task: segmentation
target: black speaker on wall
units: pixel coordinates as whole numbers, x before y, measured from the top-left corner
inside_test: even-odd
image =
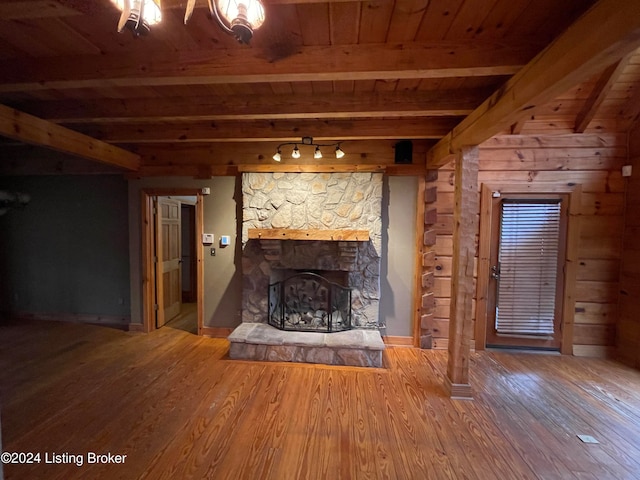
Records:
[[[403,140],[399,141],[395,144],[395,164],[412,164],[412,142],[409,140]]]

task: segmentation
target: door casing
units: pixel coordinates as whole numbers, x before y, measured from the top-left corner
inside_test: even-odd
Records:
[[[568,198],[567,210],[568,214],[566,237],[566,246],[565,259],[562,271],[563,282],[562,315],[560,322],[561,334],[560,353],[565,354],[573,354],[573,329],[575,306],[575,291],[579,234],[579,221],[581,185],[533,184],[484,183],[481,187],[477,282],[476,289],[476,317],[475,340],[476,350],[484,350],[486,346],[486,332],[487,328],[491,248],[492,232],[492,201],[494,192],[500,192],[501,195],[518,194],[566,194]]]
[[[143,331],[148,333],[156,329],[155,314],[155,303],[157,288],[156,273],[154,257],[155,253],[154,230],[154,196],[196,196],[195,227],[195,238],[201,238],[203,230],[203,197],[200,189],[194,188],[172,188],[155,189],[142,189],[141,194],[141,248],[142,270],[142,309]],[[198,335],[202,335],[204,314],[203,290],[204,280],[204,269],[203,248],[196,248],[196,285],[197,325]]]

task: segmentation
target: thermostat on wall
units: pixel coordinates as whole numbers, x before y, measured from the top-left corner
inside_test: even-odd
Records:
[[[202,243],[205,244],[213,244],[214,240],[214,234],[204,233],[202,235]]]
[[[220,245],[223,246],[229,246],[230,244],[230,236],[226,235],[222,235],[220,239]]]

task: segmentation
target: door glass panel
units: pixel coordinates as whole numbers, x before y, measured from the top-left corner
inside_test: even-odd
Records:
[[[501,206],[501,215],[498,260],[498,283],[495,328],[497,334],[545,336],[554,334],[554,323],[561,217],[561,205],[559,200],[540,201],[512,200],[504,200]]]

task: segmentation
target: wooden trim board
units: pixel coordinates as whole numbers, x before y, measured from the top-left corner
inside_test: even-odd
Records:
[[[498,191],[502,194],[554,194],[563,193],[568,195],[568,216],[564,274],[563,314],[561,326],[561,354],[573,354],[573,329],[575,310],[575,288],[577,269],[577,259],[580,225],[580,199],[582,189],[581,185],[539,184],[522,184],[484,183],[481,188],[480,224],[479,231],[478,260],[478,275],[476,285],[476,305],[475,346],[477,350],[484,350],[486,345],[487,297],[490,267],[492,192]]]
[[[226,327],[216,327],[204,326],[199,329],[199,335],[211,338],[226,338],[233,332],[234,328]]]
[[[307,229],[303,230],[299,229],[248,229],[248,239],[279,240],[311,240],[334,241],[370,241],[369,232],[366,230],[341,230],[331,229],[323,230]]]

